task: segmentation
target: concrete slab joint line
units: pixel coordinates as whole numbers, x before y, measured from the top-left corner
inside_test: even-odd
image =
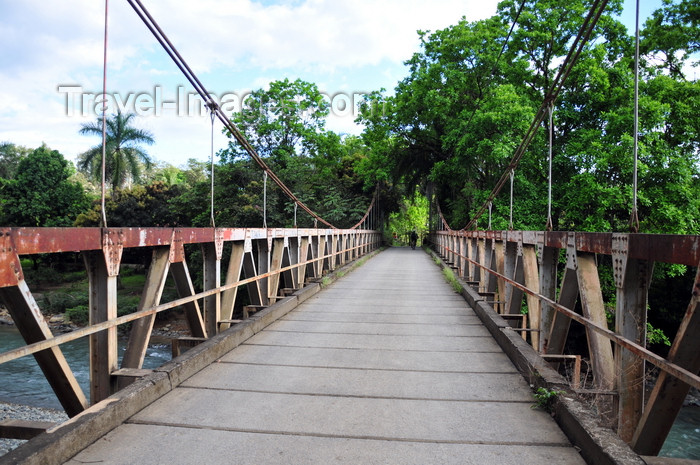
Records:
[[[0,458],[0,464],[35,464],[40,465],[63,464],[86,447],[109,433],[135,414],[166,394],[172,392],[186,380],[204,368],[220,359],[227,353],[240,345],[294,309],[300,302],[308,299],[320,291],[319,284],[311,284],[282,299],[249,319],[207,340],[167,363],[104,400],[92,406],[73,418],[36,437]],[[348,263],[328,275],[329,282],[334,282],[357,267],[357,261]],[[366,260],[378,254],[380,249],[361,257]]]
[[[606,464],[628,464],[643,465],[647,463],[610,429],[599,426],[597,419],[588,406],[579,401],[571,391],[567,381],[547,364],[537,352],[512,330],[502,317],[486,304],[472,287],[464,284],[462,294],[466,301],[470,303],[479,317],[508,356],[521,373],[534,386],[567,392],[560,396],[554,407],[553,416],[563,431],[580,452],[587,463],[597,465]],[[442,268],[449,266],[431,250],[430,254],[440,260]]]

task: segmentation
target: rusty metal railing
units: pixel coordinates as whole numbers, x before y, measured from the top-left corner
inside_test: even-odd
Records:
[[[202,340],[226,329],[237,321],[232,319],[234,309],[240,307],[238,288],[246,287],[249,303],[258,308],[270,305],[283,297],[283,289],[296,290],[329,272],[376,249],[381,243],[381,234],[375,230],[347,229],[143,228],[2,228],[0,232],[0,296],[27,345],[0,354],[0,364],[29,354],[34,356],[67,413],[72,417],[127,384],[126,379],[114,375],[141,368],[157,313],[176,308],[183,308],[190,335]],[[88,275],[90,325],[54,337],[24,277],[20,257],[27,255],[64,253],[77,252],[83,256]],[[124,250],[139,250],[150,252],[152,256],[138,310],[134,313],[117,317],[117,284]],[[83,337],[90,337],[90,403],[78,384],[60,349],[61,344]],[[202,247],[203,290],[196,292],[187,262],[186,245]],[[118,326],[132,322],[126,350],[119,370],[116,339]],[[173,277],[179,298],[168,302],[160,302],[168,274]],[[228,258],[228,269],[224,278],[221,263]]]
[[[455,270],[460,277],[492,297],[494,311],[506,315],[520,314],[524,296],[527,304],[527,334],[532,347],[545,356],[563,354],[572,320],[582,324],[587,332],[588,350],[597,389],[601,392],[615,392],[617,433],[639,453],[645,455],[657,455],[690,387],[700,388],[700,266],[700,236],[569,232],[501,231],[449,231],[435,231],[431,236],[431,244]],[[655,261],[698,267],[687,310],[667,357],[662,357],[646,348],[648,291]],[[597,260],[600,255],[610,257],[616,291],[614,306],[604,303]],[[660,374],[648,400],[644,397],[645,361],[659,368]],[[615,308],[615,329],[609,330],[605,312],[606,308]],[[579,300],[583,315],[574,311]],[[565,264],[559,258],[565,253]],[[556,282],[561,274],[561,286]]]

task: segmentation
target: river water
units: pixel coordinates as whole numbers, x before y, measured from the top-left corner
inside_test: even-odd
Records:
[[[4,364],[0,364],[0,401],[57,409],[62,410],[61,405],[37,364],[33,356],[26,356]],[[84,393],[89,399],[89,371],[88,338],[86,337],[61,345],[61,349]],[[150,369],[158,367],[171,359],[171,349],[168,344],[149,346],[144,363],[144,368]],[[14,327],[0,325],[0,353],[25,345],[23,338]],[[124,350],[126,341],[120,339],[119,344],[120,361]]]
[[[32,356],[28,356],[0,365],[0,401],[58,409],[62,409],[59,402]],[[670,457],[694,459],[700,459],[700,407],[685,407],[681,411],[665,443],[660,455]],[[60,346],[69,364],[85,393],[89,398],[89,362],[87,337]],[[168,344],[149,346],[143,368],[156,368],[171,359],[171,350]],[[0,325],[0,353],[24,345],[24,341],[14,327]],[[120,358],[124,351],[125,341],[120,340]]]

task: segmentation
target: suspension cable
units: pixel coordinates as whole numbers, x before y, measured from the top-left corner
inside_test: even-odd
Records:
[[[633,203],[631,215],[629,223],[630,232],[637,233],[639,230],[639,223],[637,207],[638,173],[638,134],[639,136],[638,125],[639,81],[639,25],[640,1],[636,0],[636,7],[635,44],[635,57],[634,64],[635,68],[634,81],[634,118],[633,129],[634,139],[633,154],[634,158],[633,181]]]
[[[552,169],[553,147],[553,105],[550,101],[549,110],[549,147],[548,180],[548,209],[546,226],[545,227],[546,231],[552,231],[553,227],[552,214]]]
[[[264,183],[263,190],[263,228],[267,229],[267,182],[268,174],[266,170],[264,173],[263,171],[263,179]]]
[[[102,148],[101,171],[101,217],[102,227],[107,228],[107,223],[105,202],[106,194],[106,118],[107,102],[106,85],[107,63],[108,37],[108,10],[109,12],[108,3],[109,0],[105,0],[104,42],[103,59],[103,91],[102,96],[103,100],[102,113]]]
[[[489,202],[488,207],[489,212],[488,221],[488,225],[487,230],[492,230],[492,202]]]
[[[228,131],[258,165],[280,188],[284,193],[315,219],[315,223],[319,222],[333,229],[338,229],[322,218],[297,198],[293,193],[276,175],[267,165],[235,125],[229,120],[216,102],[211,98],[209,93],[190,68],[155,20],[144,6],[140,0],[127,0],[131,6],[164,49],[207,105],[212,106],[217,117]]]
[[[215,119],[214,109],[210,107],[211,129],[211,147],[210,151],[211,171],[211,184],[210,195],[211,199],[210,208],[211,212],[210,219],[211,227],[215,228],[214,201],[214,117]]]
[[[513,230],[513,213],[514,191],[514,169],[511,169],[510,174],[510,205],[509,226],[509,230]]]

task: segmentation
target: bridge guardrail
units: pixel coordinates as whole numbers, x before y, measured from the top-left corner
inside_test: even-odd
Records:
[[[258,308],[270,305],[282,297],[283,289],[297,289],[331,271],[376,249],[381,243],[381,234],[373,230],[352,229],[216,228],[0,228],[0,298],[7,307],[14,322],[28,345],[0,354],[0,364],[32,353],[68,415],[73,416],[128,384],[132,378],[117,376],[141,368],[157,313],[183,306],[189,330],[194,338],[203,340],[235,324],[233,318],[239,287],[245,286],[251,306]],[[54,337],[24,277],[20,257],[24,255],[65,253],[78,251],[83,257],[88,275],[90,324],[83,328]],[[135,313],[117,317],[117,283],[124,250],[150,249],[152,256],[139,306]],[[86,336],[90,338],[90,403],[78,384],[60,349],[60,344]],[[196,293],[187,263],[185,245],[200,245],[203,258],[203,290]],[[117,348],[117,326],[132,322],[128,343],[119,370]],[[179,299],[160,303],[167,276],[173,276]],[[222,261],[228,257],[228,269],[222,284]],[[232,251],[224,257],[224,245],[230,245]]]
[[[642,455],[657,455],[691,386],[700,389],[700,265],[700,235],[671,235],[528,231],[464,231],[446,230],[433,232],[430,237],[431,245],[453,268],[457,274],[490,298],[495,311],[505,316],[520,315],[524,295],[527,303],[526,326],[522,332],[536,350],[544,355],[563,355],[572,319],[585,326],[590,356],[597,393],[615,393],[611,407],[616,410],[615,421],[618,434]],[[655,261],[698,267],[687,311],[666,359],[646,349],[647,296]],[[616,295],[614,306],[603,301],[597,258],[607,255],[614,276]],[[645,402],[645,360],[660,368],[660,373],[649,399]],[[606,308],[615,308],[615,331],[608,329]],[[574,310],[579,298],[583,315]],[[561,274],[561,284],[556,283]]]

